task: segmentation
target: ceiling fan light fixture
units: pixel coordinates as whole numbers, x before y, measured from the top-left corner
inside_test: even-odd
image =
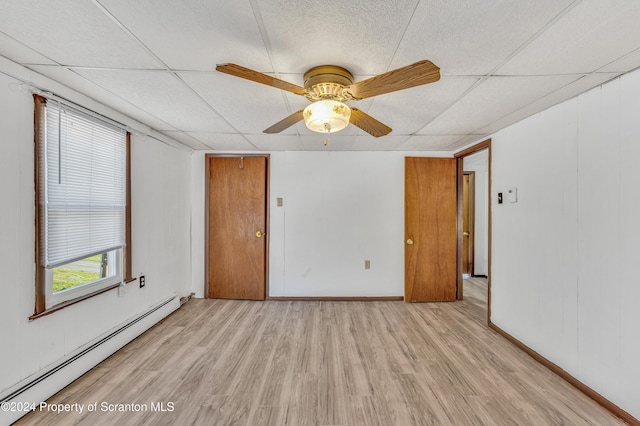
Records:
[[[344,103],[333,100],[319,100],[309,105],[304,109],[303,114],[305,124],[311,131],[322,133],[332,133],[342,130],[348,126],[351,114],[351,109]]]

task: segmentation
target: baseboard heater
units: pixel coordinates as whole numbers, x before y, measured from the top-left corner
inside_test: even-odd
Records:
[[[90,352],[136,324],[173,301],[178,296],[172,296],[126,324],[113,331],[99,340],[75,354],[66,360],[31,380],[27,383],[0,399],[0,403],[10,401],[32,388],[38,384]]]

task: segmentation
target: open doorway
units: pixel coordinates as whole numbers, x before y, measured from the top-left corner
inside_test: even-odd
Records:
[[[459,299],[463,299],[462,294],[486,306],[488,318],[490,314],[490,217],[491,210],[490,201],[490,184],[491,176],[490,169],[491,141],[487,140],[456,154],[458,173],[458,275]]]

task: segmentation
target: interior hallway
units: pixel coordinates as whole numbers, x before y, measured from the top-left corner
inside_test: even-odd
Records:
[[[276,301],[261,302],[193,299],[173,314],[50,399],[50,403],[98,404],[98,412],[45,413],[36,411],[19,420],[18,425],[74,424],[91,425],[103,424],[304,425],[422,425],[435,424],[476,425],[623,424],[604,409],[486,327],[486,280],[465,280],[465,301],[453,303],[411,304],[402,302]],[[124,412],[101,412],[101,402],[116,404],[141,404]],[[159,403],[171,411],[151,411]]]

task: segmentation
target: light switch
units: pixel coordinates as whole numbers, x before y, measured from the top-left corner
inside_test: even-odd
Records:
[[[509,203],[517,203],[517,188],[509,188],[507,192],[507,199]]]
[[[279,197],[277,199],[277,205],[278,207],[282,207],[283,205],[283,198]]]

